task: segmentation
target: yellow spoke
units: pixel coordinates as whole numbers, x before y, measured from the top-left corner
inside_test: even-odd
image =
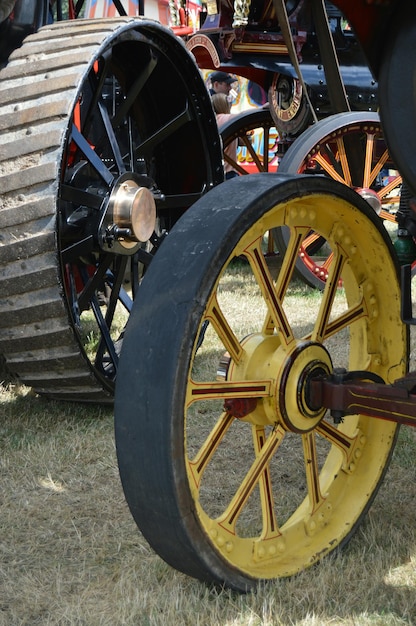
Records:
[[[228,413],[224,412],[219,419],[194,458],[188,462],[188,467],[193,478],[194,487],[199,488],[203,473],[212,457],[229,429],[235,418]]]
[[[324,499],[321,493],[319,482],[319,472],[317,455],[315,437],[314,433],[313,432],[302,435],[302,439],[306,476],[308,492],[311,506],[311,514],[313,514],[323,501]]]
[[[263,526],[262,539],[272,537],[280,534],[275,515],[273,494],[270,470],[269,466],[267,466],[261,476],[259,483],[262,513],[262,524]],[[256,455],[259,456],[266,440],[266,435],[263,427],[253,427],[253,437]]]
[[[260,240],[257,240],[254,244],[244,250],[244,252],[249,260],[255,277],[260,288],[270,316],[265,323],[265,328],[270,328],[270,317],[273,321],[275,326],[278,330],[285,344],[288,345],[294,340],[293,333],[284,311],[271,275],[265,259],[260,247]]]
[[[350,437],[328,422],[323,420],[316,428],[316,432],[318,433],[341,451],[344,461],[344,466],[349,467],[358,445],[361,440],[361,445],[364,445],[364,440],[358,431],[354,437]]]
[[[295,266],[298,259],[301,246],[307,238],[310,232],[310,228],[301,228],[297,227],[291,231],[291,236],[283,259],[281,269],[276,284],[276,289],[277,297],[281,302],[284,298],[292,277]]]
[[[324,336],[323,335],[322,340],[326,339],[348,327],[354,322],[364,317],[367,317],[367,310],[364,302],[362,299],[360,303],[343,313],[327,324]],[[302,341],[312,341],[313,332],[303,336]]]
[[[326,328],[325,333],[321,339],[325,339],[339,332],[345,328],[347,328],[354,322],[362,318],[367,316],[367,310],[365,304],[362,299],[359,304],[349,309],[338,317],[327,324]]]
[[[243,353],[243,349],[240,343],[224,316],[221,310],[215,293],[214,293],[207,309],[206,317],[212,324],[224,347],[234,362],[238,363]]]
[[[242,512],[251,494],[262,478],[264,472],[268,469],[268,465],[283,439],[285,432],[281,426],[277,426],[270,434],[263,445],[237,491],[223,515],[217,520],[219,524],[230,532],[235,533],[235,526],[239,516]]]
[[[262,398],[269,397],[271,393],[271,380],[259,381],[228,381],[220,382],[216,381],[200,382],[189,380],[186,403],[188,407],[194,402],[199,400],[230,399]]]
[[[337,253],[334,258],[329,269],[329,274],[325,286],[321,303],[320,309],[312,336],[313,341],[322,342],[325,336],[327,336],[329,320],[334,299],[337,292],[338,286],[341,276],[342,269],[346,258],[343,254],[339,248]]]

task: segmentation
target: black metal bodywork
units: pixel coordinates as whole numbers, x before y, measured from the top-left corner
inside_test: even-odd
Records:
[[[48,0],[37,0],[30,2],[23,0],[18,0],[9,4],[13,11],[0,23],[0,68],[4,65],[12,51],[21,45],[24,38],[30,34],[34,33],[42,26],[48,23],[49,15],[49,4]]]
[[[251,4],[247,25],[236,34],[232,29],[233,9],[231,0],[220,0],[218,13],[206,16],[199,31],[191,37],[187,45],[193,52],[200,67],[208,69],[216,67],[219,62],[222,69],[247,78],[259,84],[267,91],[271,85],[275,74],[282,74],[297,80],[297,73],[287,49],[285,38],[276,18],[273,2],[263,2],[254,0]],[[308,87],[310,99],[319,119],[339,111],[330,100],[328,93],[328,81],[325,71],[322,48],[319,42],[312,10],[313,0],[299,0],[285,3],[289,22],[304,81]],[[353,110],[377,111],[377,84],[369,68],[359,42],[340,10],[332,3],[326,2],[325,6],[330,30],[336,51],[339,68],[348,98],[349,106]]]

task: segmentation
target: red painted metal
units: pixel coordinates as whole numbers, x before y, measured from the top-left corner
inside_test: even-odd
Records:
[[[416,382],[415,373],[397,381],[392,385],[381,384],[359,380],[346,380],[342,382],[335,382],[331,377],[314,379],[309,382],[309,400],[312,406],[323,406],[330,410],[337,419],[350,414],[362,414],[406,425],[416,426]],[[347,374],[350,378],[352,373]]]

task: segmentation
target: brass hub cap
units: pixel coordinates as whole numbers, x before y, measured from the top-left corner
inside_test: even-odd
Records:
[[[125,174],[120,178],[115,186],[111,195],[108,207],[108,219],[120,229],[124,231],[129,231],[129,234],[124,235],[122,239],[119,239],[119,243],[127,248],[133,247],[139,242],[147,242],[155,229],[156,215],[156,207],[153,195],[149,189],[140,185],[134,179],[132,174]]]

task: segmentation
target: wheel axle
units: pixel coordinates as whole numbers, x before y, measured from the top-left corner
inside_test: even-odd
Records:
[[[399,379],[392,385],[368,381],[372,373],[355,372],[347,372],[341,375],[323,377],[318,376],[309,381],[309,391],[311,402],[329,409],[336,422],[346,415],[361,414],[401,424],[416,426],[416,381],[412,375]]]

